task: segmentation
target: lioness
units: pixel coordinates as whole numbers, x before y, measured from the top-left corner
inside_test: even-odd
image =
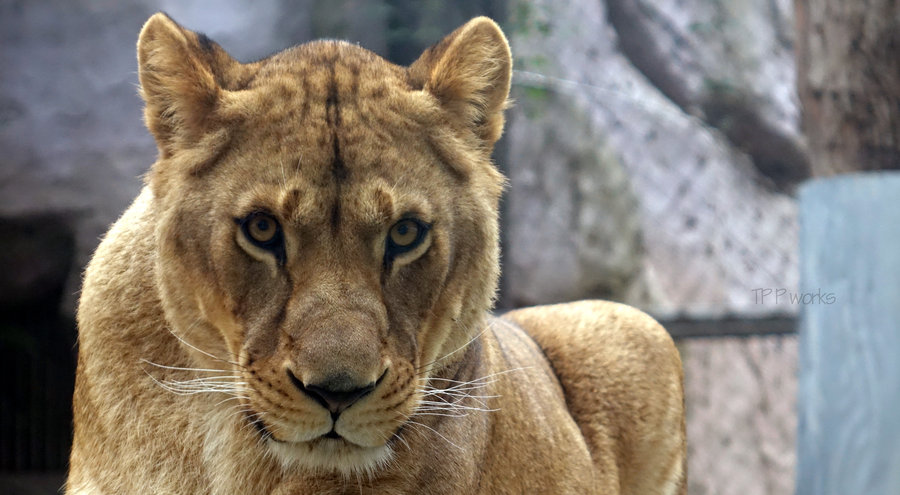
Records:
[[[239,64],[208,38],[183,28],[161,13],[145,24],[138,41],[139,75],[147,125],[158,143],[159,155],[138,198],[110,230],[87,268],[79,311],[79,357],[74,404],[75,428],[67,492],[97,494],[309,494],[313,493],[476,494],[662,494],[685,493],[685,438],[681,362],[670,337],[653,319],[632,308],[608,302],[587,302],[519,310],[494,319],[489,316],[498,280],[498,202],[505,181],[489,159],[502,128],[512,72],[508,44],[498,25],[486,18],[475,18],[429,49],[410,67],[398,67],[357,46],[333,40],[304,44],[251,64]]]

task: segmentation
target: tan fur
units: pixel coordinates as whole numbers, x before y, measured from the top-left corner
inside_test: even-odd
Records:
[[[499,273],[497,210],[504,179],[490,162],[491,149],[501,133],[512,65],[507,42],[495,22],[475,18],[426,52],[409,68],[395,66],[359,47],[340,42],[313,42],[247,65],[236,62],[217,45],[157,13],[144,25],[137,47],[146,121],[160,148],[144,191],[110,230],[87,269],[79,312],[79,363],[74,401],[75,429],[67,493],[301,494],[312,493],[539,493],[684,494],[684,415],[680,360],[670,338],[658,324],[637,310],[604,301],[518,310],[500,318],[489,317]],[[431,228],[410,251],[387,257],[389,231],[401,220],[412,217]],[[310,390],[322,384],[338,392],[374,386],[361,400],[334,416]],[[245,232],[248,219],[261,212],[279,223],[283,243],[260,245]]]

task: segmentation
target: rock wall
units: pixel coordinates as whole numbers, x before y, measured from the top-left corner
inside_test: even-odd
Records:
[[[638,202],[625,169],[590,120],[590,115],[577,106],[565,95],[553,89],[516,88],[512,97],[518,102],[509,121],[506,137],[509,188],[504,209],[504,304],[513,307],[586,298],[610,298],[649,302],[645,294],[647,284],[643,277],[643,246]]]
[[[764,337],[714,339],[690,339],[679,344],[685,368],[686,401],[688,418],[689,484],[690,495],[788,495],[794,493],[796,450],[797,339],[793,336],[768,336]]]
[[[555,236],[555,242],[540,245],[544,253],[566,252],[575,237],[586,238],[600,221],[612,226],[631,225],[638,214],[640,251],[636,253],[634,233],[625,230],[604,239],[611,264],[618,262],[617,253],[628,250],[642,258],[641,273],[610,296],[660,313],[757,315],[793,309],[756,304],[754,288],[796,288],[796,208],[794,199],[783,191],[783,186],[764,173],[744,145],[727,137],[719,118],[712,119],[702,108],[716,106],[717,97],[697,81],[714,78],[703,70],[722,58],[707,40],[692,38],[679,42],[651,37],[656,32],[671,34],[693,13],[688,10],[653,10],[652,23],[644,27],[650,45],[669,46],[666,92],[655,84],[629,57],[619,33],[608,20],[603,3],[582,1],[567,2],[531,1],[514,3],[510,10],[510,38],[517,57],[514,81],[520,96],[520,105],[513,110],[507,144],[514,155],[509,172],[544,168],[545,155],[516,151],[533,145],[531,136],[590,132],[592,144],[608,158],[593,165],[598,177],[625,176],[619,183],[637,198],[638,210],[625,213],[602,202],[584,202],[581,212],[599,219],[571,236]],[[755,120],[768,122],[765,133],[779,133],[779,139],[800,150],[795,105],[790,107],[793,78],[764,77],[766,71],[791,74],[790,58],[782,57],[780,63],[746,64],[732,72],[732,99],[768,101],[772,104],[754,106]],[[527,272],[556,270],[557,261],[550,254],[521,264],[516,262],[521,243],[508,246],[507,295],[510,301],[550,301],[559,298],[553,287],[534,287]],[[513,239],[520,231],[539,232],[551,227],[541,216],[553,208],[547,195],[533,195],[530,185],[513,183],[509,194],[510,208],[505,227]],[[609,269],[586,258],[575,261],[579,279],[606,277]],[[534,99],[545,98],[552,91],[560,108],[536,118],[528,115]],[[548,169],[583,160],[577,146],[546,163]],[[550,182],[543,186],[553,193],[578,200],[581,189],[559,187]],[[513,206],[520,201],[537,203],[528,209]],[[740,24],[744,18],[734,15],[725,24]],[[761,34],[745,42],[766,44]],[[616,233],[616,228],[604,227],[603,233]],[[627,262],[621,269],[635,272]],[[762,50],[752,45],[744,51]]]

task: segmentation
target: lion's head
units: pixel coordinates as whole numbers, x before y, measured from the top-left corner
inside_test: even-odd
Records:
[[[253,424],[273,453],[286,462],[344,472],[369,469],[390,458],[393,437],[421,406],[423,381],[459,359],[492,304],[498,276],[498,203],[504,180],[490,160],[491,149],[501,133],[512,65],[507,42],[495,23],[483,17],[471,21],[428,50],[410,67],[399,67],[356,45],[326,40],[294,47],[258,62],[241,65],[205,36],[184,29],[161,13],[146,23],[138,44],[141,90],[146,103],[145,121],[158,142],[159,158],[148,177],[159,222],[157,275],[167,319],[198,365],[228,371],[240,388],[236,398],[248,424]]]

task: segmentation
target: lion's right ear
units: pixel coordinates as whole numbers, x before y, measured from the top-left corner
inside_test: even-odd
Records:
[[[216,126],[215,114],[223,92],[221,84],[226,74],[236,71],[239,64],[217,45],[205,36],[183,28],[164,13],[157,13],[148,20],[141,31],[137,46],[139,68],[140,92],[146,104],[144,115],[146,124],[156,140],[163,158],[170,157],[176,150],[189,148]]]

